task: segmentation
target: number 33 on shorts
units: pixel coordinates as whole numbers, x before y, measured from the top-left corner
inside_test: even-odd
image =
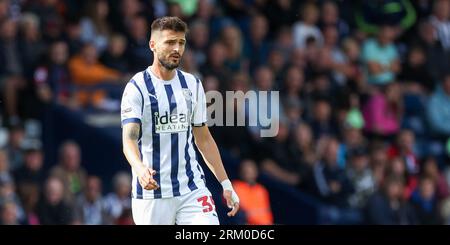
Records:
[[[197,199],[197,201],[204,207],[203,212],[205,213],[210,212],[215,210],[215,204],[213,199],[212,196],[203,196]]]

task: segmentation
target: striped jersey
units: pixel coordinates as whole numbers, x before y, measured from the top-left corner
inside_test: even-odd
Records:
[[[141,133],[138,143],[143,163],[156,171],[154,178],[161,188],[155,190],[144,190],[140,184],[133,169],[132,197],[139,199],[168,198],[182,195],[197,189],[206,187],[204,173],[197,159],[195,151],[192,130],[192,126],[201,126],[206,124],[206,105],[205,94],[201,82],[191,74],[176,69],[176,75],[169,81],[162,80],[156,77],[149,67],[145,70],[135,74],[126,86],[122,96],[121,107],[121,116],[122,126],[133,121],[141,126]]]

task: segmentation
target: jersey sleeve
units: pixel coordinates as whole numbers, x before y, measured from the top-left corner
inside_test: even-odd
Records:
[[[124,92],[122,96],[121,105],[121,118],[122,126],[128,123],[132,122],[141,123],[142,119],[143,105],[143,96],[140,90],[135,83],[130,82],[126,86]]]
[[[192,124],[194,127],[198,127],[206,125],[207,119],[207,111],[205,93],[202,84],[199,80],[197,80],[196,93],[197,102],[193,111],[193,117]]]

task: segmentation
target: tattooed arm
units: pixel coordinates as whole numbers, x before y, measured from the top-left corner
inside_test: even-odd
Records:
[[[140,133],[140,125],[137,123],[128,123],[123,126],[122,139],[123,137],[123,151],[125,156],[132,168],[138,176],[138,179],[141,185],[144,189],[151,190],[159,188],[158,184],[156,182],[152,177],[155,173],[155,171],[144,164],[141,159],[139,150],[138,146],[138,142]]]

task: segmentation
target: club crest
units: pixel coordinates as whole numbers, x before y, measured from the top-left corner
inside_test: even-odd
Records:
[[[185,88],[182,89],[183,95],[184,96],[186,100],[191,100],[192,94],[192,93],[189,89]]]

